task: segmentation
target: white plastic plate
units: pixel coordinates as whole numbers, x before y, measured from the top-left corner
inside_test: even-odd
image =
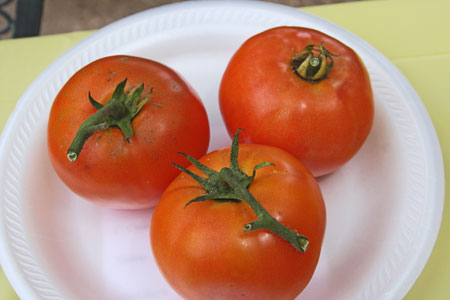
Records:
[[[231,55],[249,37],[268,28],[283,25],[294,25],[315,28],[339,39],[359,53],[370,73],[376,101],[375,121],[370,136],[361,150],[348,164],[333,174],[320,179],[328,211],[328,221],[321,259],[312,281],[302,294],[301,299],[399,299],[405,296],[421,272],[430,254],[438,233],[444,201],[444,177],[441,152],[435,131],[420,99],[404,77],[391,63],[364,41],[327,21],[295,9],[267,3],[239,1],[229,2],[200,1],[180,3],[153,9],[128,17],[103,28],[68,51],[44,71],[24,93],[3,131],[0,147],[0,251],[2,268],[21,299],[179,299],[160,275],[152,256],[149,243],[148,230],[152,211],[116,211],[98,207],[76,196],[66,188],[53,171],[46,150],[46,128],[49,109],[56,94],[69,77],[83,66],[100,57],[116,54],[128,54],[146,57],[166,64],[181,73],[199,93],[208,111],[212,133],[211,150],[229,145],[229,141],[219,112],[217,96],[221,76]]]

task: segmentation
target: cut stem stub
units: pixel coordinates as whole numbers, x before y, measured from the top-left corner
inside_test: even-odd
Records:
[[[254,168],[252,176],[250,176],[241,171],[238,165],[238,149],[239,129],[235,135],[232,144],[230,158],[230,167],[224,167],[218,172],[204,165],[194,158],[186,154],[182,153],[189,161],[208,177],[202,177],[183,167],[177,164],[171,163],[182,171],[190,176],[202,186],[207,193],[197,197],[189,201],[186,205],[187,206],[195,202],[210,200],[228,202],[236,202],[244,201],[251,207],[258,219],[244,225],[244,232],[247,232],[262,229],[268,230],[278,235],[289,243],[296,249],[302,252],[306,251],[310,242],[305,236],[301,235],[285,226],[276,220],[253,196],[248,189],[255,177],[256,171],[260,168],[273,165],[272,163],[264,162],[257,164]]]
[[[334,65],[333,57],[340,56],[331,52],[324,47],[322,42],[319,44],[312,43],[307,45],[306,46],[301,53],[296,53],[293,57],[291,61],[291,67],[296,74],[301,78],[307,81],[314,82],[318,82],[326,78],[327,74],[330,72]]]
[[[131,122],[148,100],[151,94],[152,89],[145,99],[139,101],[144,90],[144,85],[142,84],[131,93],[127,95],[124,90],[127,80],[127,78],[117,85],[111,98],[104,105],[93,99],[89,92],[89,101],[97,111],[88,118],[79,128],[67,152],[67,157],[70,162],[75,162],[79,156],[84,145],[88,138],[97,131],[112,127],[116,127],[122,130],[128,142],[133,135],[133,131],[131,126]]]

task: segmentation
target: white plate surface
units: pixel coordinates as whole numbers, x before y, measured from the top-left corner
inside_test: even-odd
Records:
[[[180,299],[162,279],[151,254],[148,236],[151,210],[127,212],[100,208],[73,195],[54,174],[46,150],[46,127],[49,110],[54,97],[68,78],[81,67],[100,57],[116,54],[128,54],[146,57],[166,64],[181,73],[199,93],[208,111],[212,133],[210,150],[229,145],[230,141],[220,116],[217,97],[220,79],[228,61],[239,45],[252,35],[269,28],[281,25],[294,25],[315,28],[338,38],[358,52],[369,70],[374,90],[376,105],[374,127],[362,150],[346,165],[335,173],[320,180],[328,211],[328,221],[321,259],[313,279],[300,299],[400,299],[407,293],[422,270],[432,250],[440,224],[444,198],[444,179],[441,152],[435,131],[419,97],[396,68],[368,44],[346,31],[326,21],[295,9],[262,2],[230,2],[198,1],[171,5],[149,10],[118,21],[97,32],[71,49],[45,70],[28,89],[18,103],[3,132],[0,147],[0,255],[5,272],[21,299]]]

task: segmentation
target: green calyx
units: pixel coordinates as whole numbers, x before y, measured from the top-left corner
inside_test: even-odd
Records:
[[[125,88],[127,78],[117,85],[111,98],[104,105],[94,100],[90,93],[88,95],[90,103],[93,105],[97,112],[90,116],[79,128],[67,152],[67,156],[70,162],[75,162],[79,156],[82,149],[85,143],[90,136],[97,131],[113,127],[121,129],[128,142],[133,135],[133,130],[131,126],[132,121],[140,111],[145,104],[149,100],[152,90],[145,99],[139,101],[144,90],[144,85],[142,84],[131,93],[126,95]]]
[[[326,78],[327,74],[330,72],[334,65],[333,57],[340,56],[332,53],[324,47],[322,42],[319,44],[312,43],[307,45],[306,46],[301,53],[296,53],[293,57],[291,61],[291,67],[298,76],[303,79],[307,81],[314,82],[318,82]]]
[[[204,188],[206,193],[189,201],[185,207],[195,202],[200,202],[210,200],[226,202],[239,202],[244,201],[251,207],[257,217],[257,220],[243,225],[244,232],[248,232],[260,229],[266,229],[278,235],[289,243],[296,249],[302,252],[307,250],[309,243],[308,239],[280,223],[273,217],[269,213],[253,196],[248,189],[255,177],[256,171],[260,168],[273,165],[272,163],[266,162],[259,163],[254,167],[252,175],[250,176],[241,171],[238,164],[239,136],[239,129],[235,135],[232,144],[230,158],[230,167],[224,167],[219,172],[211,169],[204,165],[194,158],[184,153],[179,153],[183,155],[207,177],[200,176],[185,168],[177,164],[171,163],[183,172],[190,176]]]

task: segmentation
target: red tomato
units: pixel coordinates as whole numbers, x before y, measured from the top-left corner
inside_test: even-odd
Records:
[[[257,219],[255,213],[245,201],[207,200],[200,202],[193,202],[186,206],[189,201],[207,193],[204,188],[188,175],[182,173],[172,182],[164,193],[152,216],[150,236],[154,257],[162,273],[170,285],[185,299],[208,300],[212,299],[231,300],[239,299],[272,300],[294,299],[305,287],[311,279],[319,258],[326,222],[326,212],[320,189],[314,177],[295,157],[280,149],[269,146],[243,144],[239,154],[239,166],[243,173],[251,176],[254,166],[262,162],[272,162],[276,166],[266,166],[256,171],[256,175],[248,190],[254,197],[278,222],[309,239],[309,247],[304,254],[276,234],[266,229],[243,232],[247,225]],[[212,152],[200,159],[201,163],[214,170],[218,171],[229,165],[230,148]],[[202,174],[192,165],[189,170],[198,175]]]
[[[351,159],[358,151],[366,139],[373,123],[374,107],[371,85],[367,70],[358,56],[354,51],[339,41],[325,34],[312,29],[296,27],[278,27],[266,31],[249,38],[235,53],[226,69],[221,82],[219,96],[221,112],[230,136],[239,128],[247,129],[242,133],[242,142],[272,145],[283,149],[298,157],[317,177],[334,171]],[[310,59],[311,65],[307,71],[318,76],[308,76],[303,79],[297,69],[301,63]],[[326,56],[320,57],[321,44],[325,48],[323,52]]]
[[[100,59],[84,67],[71,77],[58,94],[51,108],[48,125],[48,150],[51,162],[57,174],[70,189],[79,195],[96,203],[114,208],[136,209],[154,206],[167,186],[179,172],[168,162],[173,161],[186,164],[178,155],[176,151],[185,151],[199,158],[206,153],[209,142],[209,125],[205,109],[196,93],[180,76],[168,67],[154,61],[130,56],[113,56]],[[143,104],[142,108],[130,121],[120,123],[123,128],[132,130],[127,137],[117,125],[113,125],[106,129],[96,131],[85,143],[75,161],[71,163],[67,157],[69,147],[81,125],[97,111],[89,100],[89,94],[101,105],[106,103],[118,88],[117,97],[137,101],[131,110]],[[101,117],[100,122],[111,120],[113,116]],[[120,91],[120,81],[124,90]],[[122,111],[116,115],[122,117]]]

